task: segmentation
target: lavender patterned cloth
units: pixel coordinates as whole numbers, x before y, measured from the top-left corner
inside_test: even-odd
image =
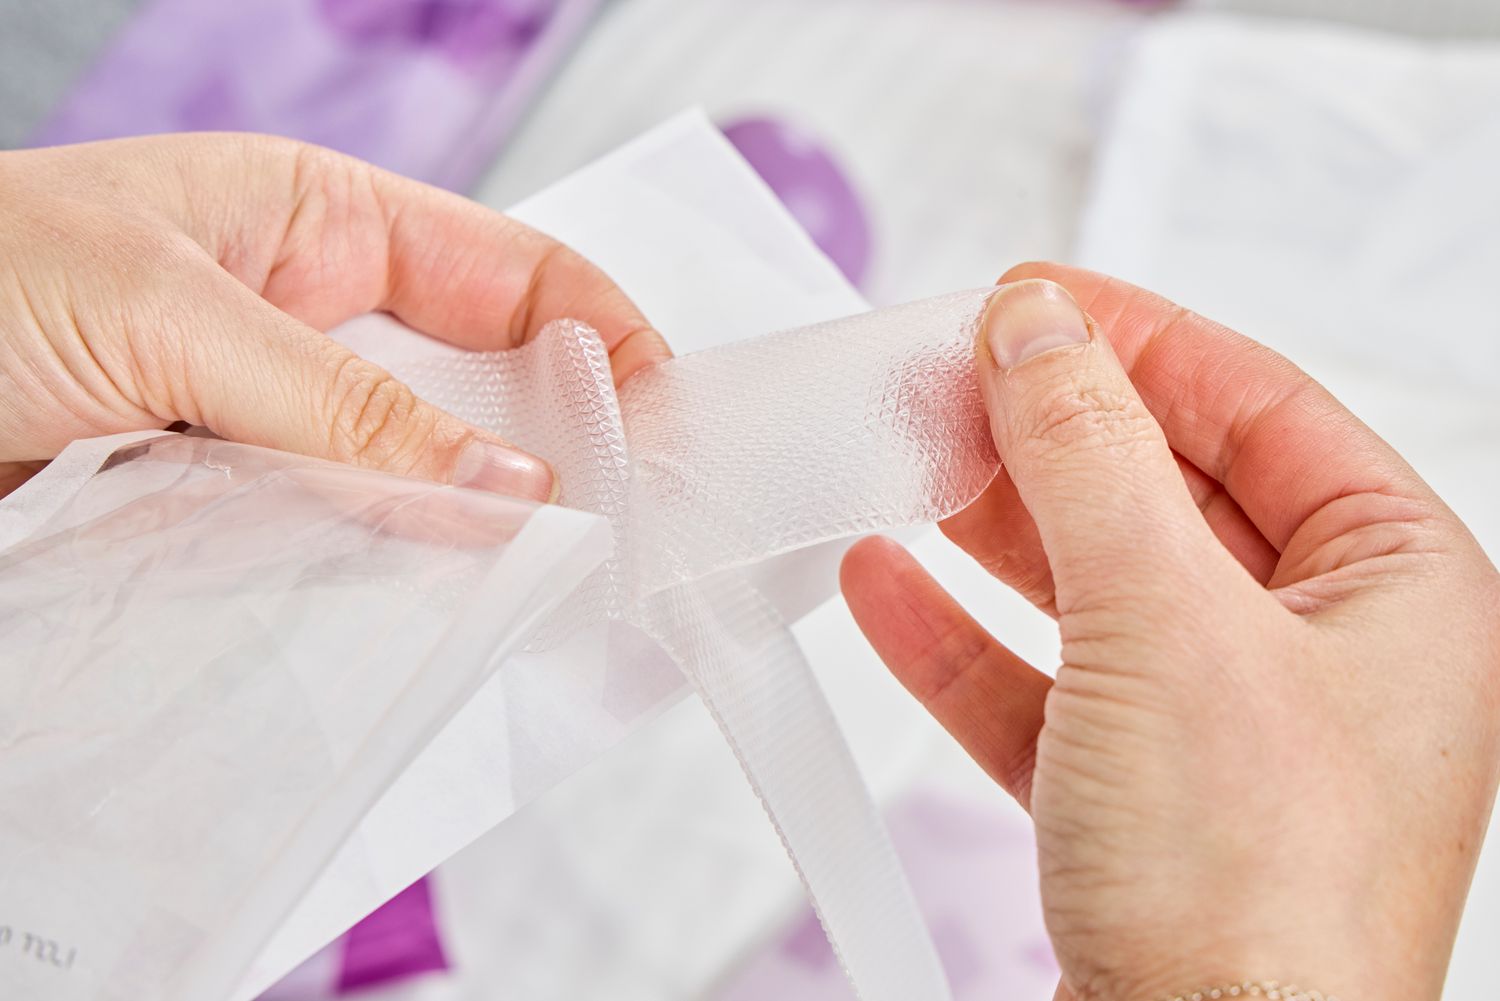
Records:
[[[535,95],[600,6],[603,0],[258,0],[252,3],[220,3],[201,0],[149,0],[33,138],[33,144],[47,145],[157,132],[214,129],[272,132],[330,146],[416,178],[460,190],[470,186],[487,167]]]

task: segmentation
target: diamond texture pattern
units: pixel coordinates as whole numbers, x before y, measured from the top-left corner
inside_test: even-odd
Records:
[[[552,461],[562,483],[561,503],[608,517],[615,534],[615,556],[586,582],[534,641],[541,647],[605,620],[624,620],[646,632],[691,680],[727,739],[786,845],[844,968],[865,1001],[947,998],[943,975],[883,826],[808,664],[769,603],[751,586],[741,568],[822,541],[946,517],[976,497],[998,469],[974,372],[973,347],[979,315],[993,290],[983,288],[770,335],[669,361],[633,378],[617,397],[605,348],[591,328],[558,320],[522,349],[392,366],[421,396]]]

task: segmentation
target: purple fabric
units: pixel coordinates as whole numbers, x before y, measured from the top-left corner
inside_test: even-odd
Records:
[[[859,197],[833,157],[814,139],[789,124],[770,118],[746,118],[723,127],[724,134],[774,191],[800,225],[853,284],[859,286],[867,272],[872,247],[869,224]]]
[[[449,966],[437,929],[428,880],[422,879],[413,884],[355,926],[344,938],[337,993],[341,994],[423,973],[446,970]]]
[[[461,190],[476,182],[531,101],[603,0],[259,0],[234,4],[203,0],[149,0],[32,141],[45,145],[149,133],[210,129],[259,131],[285,135],[333,147],[419,179]]]
[[[495,55],[522,52],[534,42],[550,18],[556,0],[423,0],[321,0],[317,5],[327,23],[347,38],[367,48],[388,45],[406,49],[436,51],[454,64],[482,74],[508,68],[508,61],[494,62]]]

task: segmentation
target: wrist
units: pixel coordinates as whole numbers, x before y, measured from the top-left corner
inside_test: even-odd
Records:
[[[1065,970],[1085,974],[1084,984],[1073,985],[1077,1001],[1196,1001],[1252,998],[1256,1001],[1305,1001],[1288,997],[1287,984],[1340,1001],[1439,1001],[1458,916],[1441,908],[1423,907],[1426,898],[1379,884],[1361,891],[1304,874],[1274,880],[1270,885],[1299,886],[1297,893],[1279,893],[1242,881],[1224,881],[1213,887],[1183,887],[1182,893],[1153,898],[1144,912],[1138,908],[1132,930],[1109,938],[1097,937],[1062,965]],[[1274,980],[1281,998],[1273,1000],[1264,986]],[[1231,906],[1203,906],[1201,900],[1233,901]],[[1259,995],[1247,988],[1260,982]]]

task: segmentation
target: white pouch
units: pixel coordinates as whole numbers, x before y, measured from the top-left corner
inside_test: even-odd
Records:
[[[0,992],[7,998],[90,1001],[221,998],[381,793],[497,665],[610,551],[604,520],[584,513],[394,477],[211,439],[153,432],[77,443],[0,508]]]

